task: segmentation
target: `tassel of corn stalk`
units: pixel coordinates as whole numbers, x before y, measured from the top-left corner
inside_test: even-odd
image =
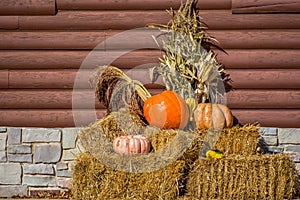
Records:
[[[95,89],[95,93],[100,103],[102,103],[107,109],[107,114],[113,111],[117,111],[123,107],[127,107],[135,111],[138,115],[143,116],[142,107],[144,101],[152,95],[147,90],[142,83],[136,80],[133,80],[129,77],[122,71],[118,68],[113,66],[100,66],[94,75],[90,79],[90,83]]]
[[[225,71],[222,65],[219,64],[214,53],[211,49],[211,47],[217,47],[217,41],[205,32],[206,26],[200,22],[200,18],[196,8],[196,0],[187,0],[185,4],[182,4],[177,12],[173,11],[172,9],[168,11],[171,17],[171,21],[166,25],[154,24],[150,24],[149,27],[158,28],[163,32],[166,37],[163,41],[162,48],[165,54],[160,60],[160,65],[153,68],[150,72],[153,83],[159,75],[163,78],[166,88],[174,91],[182,95],[184,99],[195,98],[196,103],[205,102],[218,102],[218,100],[222,98],[223,94],[218,91],[219,84],[223,84],[223,77],[225,77]]]

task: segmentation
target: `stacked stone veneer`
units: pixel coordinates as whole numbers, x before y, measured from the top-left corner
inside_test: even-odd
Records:
[[[53,190],[65,190],[71,188],[71,180],[72,170],[76,156],[83,149],[76,145],[77,134],[81,130],[78,128],[46,129],[40,128],[22,128],[0,127],[0,197],[11,197],[17,195],[29,195],[36,191]],[[296,164],[297,169],[300,171],[300,129],[260,128],[263,133],[262,137],[266,144],[265,150],[271,153],[279,153],[283,152],[288,153]]]
[[[295,162],[298,173],[300,176],[300,129],[290,128],[266,128],[262,127],[261,130],[262,134],[262,138],[265,143],[265,151],[268,153],[285,153],[290,155],[291,159]]]
[[[72,170],[76,156],[80,150],[76,145],[76,136],[80,130],[76,128],[50,129],[36,128],[22,128],[0,127],[0,197],[11,197],[17,195],[29,195],[34,192],[48,190],[64,190],[71,187],[71,182]]]

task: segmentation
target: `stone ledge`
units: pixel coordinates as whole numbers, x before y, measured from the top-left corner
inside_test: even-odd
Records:
[[[22,145],[9,145],[7,148],[7,152],[11,154],[28,154],[32,153],[31,148],[31,144],[24,144]]]
[[[8,161],[10,162],[25,163],[32,163],[32,154],[8,154]]]
[[[5,133],[1,133],[0,136],[0,151],[5,151],[6,149],[7,134]]]
[[[76,159],[77,154],[81,153],[80,152],[80,150],[78,149],[72,149],[68,150],[64,150],[63,152],[62,159],[64,161],[68,161],[72,160],[71,161]]]
[[[37,128],[23,128],[22,137],[23,135],[22,139],[24,143],[39,142],[61,142],[61,133],[59,129],[55,129]]]
[[[72,176],[72,171],[70,170],[59,170],[61,171],[57,171],[57,177],[66,177],[71,178]]]
[[[28,189],[26,185],[12,185],[6,186],[0,185],[0,197],[5,197],[9,198],[15,196],[23,195],[27,195],[28,193]]]
[[[34,154],[34,163],[54,163],[59,162],[60,158],[61,158],[62,148],[60,143],[52,143],[48,144],[35,144],[34,147],[33,156]]]
[[[1,163],[0,166],[0,184],[13,184],[11,185],[17,184],[21,184],[21,174],[22,176],[21,168],[21,164],[15,163]]]
[[[269,136],[277,136],[278,130],[277,128],[273,127],[260,127],[260,132],[262,132],[262,135]]]
[[[68,168],[68,163],[66,162],[60,162],[56,164],[56,168],[58,171],[61,170],[67,170]]]
[[[44,175],[54,175],[54,168],[52,164],[24,164],[23,167],[23,173],[26,174],[37,175],[35,174]]]
[[[80,130],[79,128],[65,128],[63,129],[62,130],[62,141],[63,149],[70,149],[75,148],[76,144],[76,141],[77,135]]]
[[[279,144],[300,144],[300,129],[288,128],[281,128],[279,129],[278,130],[278,138]]]
[[[21,137],[22,131],[21,133],[21,128],[8,128],[8,132],[7,130],[8,135],[8,139],[7,143],[12,145],[13,144],[21,144]]]
[[[265,142],[266,145],[271,146],[277,146],[278,145],[278,141],[277,136],[271,136],[263,135],[262,137],[264,142]]]
[[[23,178],[23,183],[24,185],[33,186],[46,186],[50,187],[57,186],[55,176],[45,176],[33,175],[35,176],[28,175],[24,175]]]

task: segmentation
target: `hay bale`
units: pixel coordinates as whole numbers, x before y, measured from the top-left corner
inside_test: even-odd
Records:
[[[194,163],[193,167],[188,176],[187,189],[188,194],[199,199],[282,199],[286,198],[291,199],[296,193],[298,186],[298,179],[294,164],[287,155],[281,154],[273,155],[267,154],[259,156],[255,155],[251,156],[242,156],[238,155],[220,159],[199,159]]]
[[[179,195],[180,180],[181,180],[184,173],[184,161],[176,161],[163,169],[157,171],[145,173],[133,173],[118,171],[109,168],[96,159],[88,153],[80,153],[77,158],[73,173],[73,181],[72,192],[75,199],[93,200],[98,199],[100,200],[105,199],[141,199],[176,199]]]
[[[186,175],[193,163],[198,159],[203,142],[207,134],[207,130],[188,131],[176,130],[163,130],[153,127],[145,125],[143,121],[136,115],[128,109],[122,109],[118,112],[113,112],[99,121],[83,129],[79,135],[79,139],[85,149],[88,153],[83,154],[78,157],[73,174],[73,192],[75,199],[130,199],[134,198],[139,199],[172,199],[177,198],[180,193],[185,191]],[[254,154],[257,146],[260,134],[257,126],[244,126],[225,129],[222,131],[216,146],[228,155],[231,153],[239,153],[249,155]],[[113,151],[112,141],[119,136],[130,134],[140,134],[149,138],[152,148],[150,153],[145,155],[129,156],[121,156]],[[238,148],[238,144],[243,148]]]
[[[260,135],[259,126],[255,125],[246,125],[241,127],[237,126],[230,128],[223,129],[221,132],[216,133],[203,129],[196,130],[193,132],[189,131],[169,130],[161,130],[158,128],[147,126],[139,116],[129,109],[122,108],[117,112],[113,112],[104,118],[82,130],[79,136],[80,140],[85,148],[94,155],[94,152],[99,152],[103,147],[102,143],[111,150],[111,144],[116,137],[124,135],[135,134],[140,134],[146,136],[150,141],[153,151],[159,150],[165,147],[166,144],[171,144],[178,134],[179,132],[187,134],[192,141],[189,141],[191,145],[188,149],[184,149],[186,159],[193,161],[198,158],[203,141],[208,139],[210,134],[220,135],[217,137],[213,137],[219,140],[216,141],[211,141],[216,145],[211,147],[221,150],[227,155],[233,154],[246,155],[251,155],[256,154],[256,150],[259,145]]]
[[[229,155],[233,154],[242,155],[253,155],[257,153],[257,147],[260,146],[260,140],[261,134],[259,131],[259,126],[250,124],[249,125],[239,126],[235,126],[231,128],[229,128],[223,129],[222,133],[219,138],[218,142],[216,144],[215,148],[220,150],[224,152],[225,154]]]

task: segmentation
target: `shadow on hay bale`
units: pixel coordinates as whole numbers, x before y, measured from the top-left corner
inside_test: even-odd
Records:
[[[298,180],[297,173],[295,169],[295,164],[290,160],[289,156],[283,154],[271,155],[265,154],[267,155],[260,155],[246,156],[236,155],[221,159],[198,159],[194,164],[188,176],[187,187],[188,194],[199,199],[285,199],[283,198],[291,199],[296,195],[298,186]]]

